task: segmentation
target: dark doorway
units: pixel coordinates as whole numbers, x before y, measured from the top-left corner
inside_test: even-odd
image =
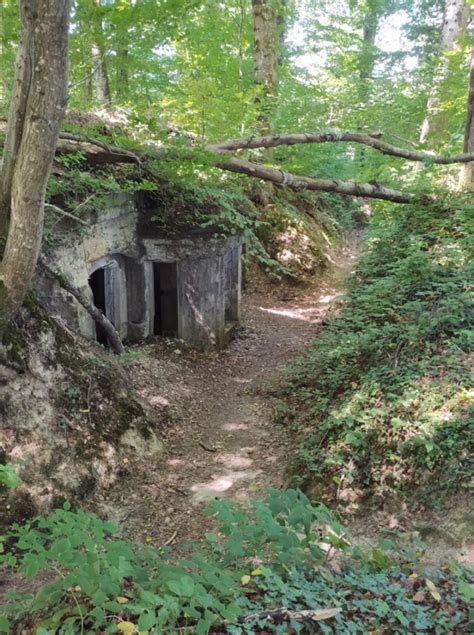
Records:
[[[93,304],[106,315],[105,273],[105,268],[99,268],[90,275],[89,280],[89,284],[93,294]],[[106,346],[108,345],[108,339],[105,331],[101,325],[95,322],[96,336],[96,341]]]
[[[155,311],[154,320],[154,332],[157,335],[170,336],[176,336],[178,329],[177,276],[177,270],[176,263],[163,263],[153,262],[154,282]]]

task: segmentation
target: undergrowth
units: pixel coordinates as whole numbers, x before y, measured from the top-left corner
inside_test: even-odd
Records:
[[[198,551],[191,545],[188,557],[176,560],[170,549],[131,544],[120,538],[114,525],[84,511],[73,512],[67,503],[51,515],[14,528],[6,542],[7,551],[0,559],[5,574],[20,573],[29,580],[38,579],[34,595],[10,593],[6,604],[0,607],[0,632],[14,634],[26,631],[40,635],[60,635],[115,633],[150,635],[184,632],[200,634],[215,633],[307,633],[447,633],[466,626],[469,620],[467,602],[473,597],[466,572],[455,563],[429,574],[417,564],[415,550],[397,552],[394,543],[387,543],[367,552],[351,544],[345,530],[323,504],[315,506],[300,492],[270,490],[265,500],[253,502],[249,510],[231,501],[217,500],[209,511],[217,516],[219,533],[207,534]]]
[[[470,377],[469,356],[472,345],[472,306],[468,281],[473,279],[473,201],[445,197],[434,203],[382,208],[373,218],[362,259],[351,282],[341,311],[320,334],[308,352],[288,369],[283,401],[278,408],[280,419],[293,424],[299,438],[297,471],[312,489],[345,499],[347,492],[371,496],[371,501],[381,500],[391,493],[421,498],[432,503],[443,493],[471,487],[474,429],[469,402]]]

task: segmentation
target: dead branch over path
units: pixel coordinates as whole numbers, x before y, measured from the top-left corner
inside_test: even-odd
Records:
[[[347,132],[328,132],[286,134],[228,140],[221,143],[198,147],[209,153],[209,164],[223,170],[256,178],[295,190],[323,191],[357,197],[379,199],[403,204],[412,202],[415,195],[409,192],[397,190],[378,183],[360,183],[335,179],[323,179],[292,174],[279,168],[231,156],[232,152],[248,149],[270,148],[286,145],[333,143],[355,143],[365,145],[383,154],[417,162],[426,162],[443,165],[462,164],[474,161],[474,153],[465,153],[449,156],[437,155],[433,153],[397,147],[379,140],[383,132],[374,132],[366,134]],[[187,152],[177,152],[172,146],[160,148],[147,144],[133,152],[90,137],[63,132],[58,140],[57,154],[66,154],[82,151],[86,159],[92,164],[132,163],[142,165],[150,159],[161,160],[167,159],[194,160],[196,146],[190,145]]]

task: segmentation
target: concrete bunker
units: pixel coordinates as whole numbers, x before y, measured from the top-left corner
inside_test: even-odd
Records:
[[[240,319],[242,239],[238,236],[224,237],[205,231],[170,236],[147,225],[146,231],[141,229],[138,206],[133,196],[123,194],[111,198],[110,204],[78,238],[76,228],[65,222],[64,238],[52,255],[55,265],[76,286],[81,289],[112,322],[124,341],[138,341],[150,336],[178,337],[193,347],[204,349],[219,349],[227,343]],[[38,285],[41,299],[46,306],[86,337],[107,346],[107,336],[82,307],[53,281],[41,278]]]

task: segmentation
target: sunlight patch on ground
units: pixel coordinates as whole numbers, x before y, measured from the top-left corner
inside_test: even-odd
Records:
[[[245,456],[239,454],[233,453],[223,453],[215,457],[214,462],[217,463],[221,463],[228,467],[235,468],[245,468],[249,467],[253,462],[253,460]]]
[[[340,292],[335,294],[329,295],[324,295],[320,296],[319,301],[320,304],[327,304],[339,298],[341,296]]]
[[[286,309],[270,308],[258,307],[263,312],[270,313],[270,314],[311,323],[318,323],[320,316],[320,310],[318,307],[314,307],[305,309]]]
[[[176,459],[169,459],[167,462],[167,464],[174,467],[177,466],[183,465],[186,463],[184,459],[174,458]]]
[[[193,500],[196,502],[201,502],[221,497],[223,493],[232,488],[235,483],[244,480],[250,480],[256,478],[261,472],[261,470],[257,470],[253,471],[230,471],[223,475],[218,476],[214,475],[210,481],[196,484],[191,487],[191,491],[193,492]]]
[[[248,429],[248,424],[235,422],[236,423],[230,422],[230,423],[223,424],[222,429],[230,432],[235,431],[243,431]]]

